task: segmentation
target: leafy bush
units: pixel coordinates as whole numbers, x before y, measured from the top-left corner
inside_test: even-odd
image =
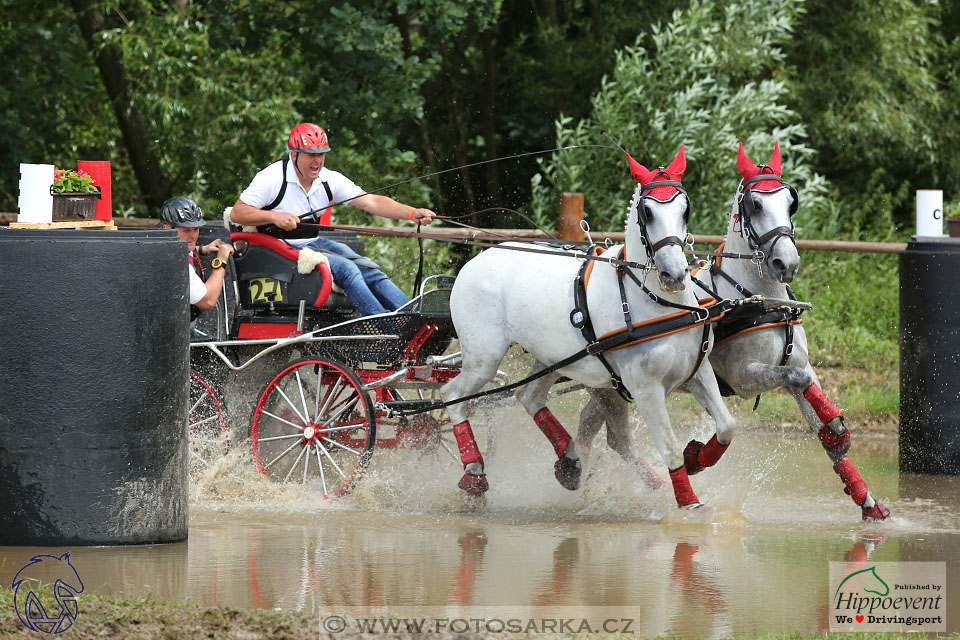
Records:
[[[765,162],[778,139],[783,150],[784,176],[797,187],[807,208],[822,207],[828,185],[808,166],[814,151],[804,143],[805,129],[795,112],[784,105],[788,86],[777,76],[784,57],[782,49],[803,6],[798,0],[751,0],[735,3],[693,0],[687,11],[675,11],[671,24],[654,26],[648,41],[642,34],[633,46],[619,52],[612,77],[604,78],[600,89],[592,98],[592,116],[576,122],[562,116],[556,123],[557,147],[605,143],[604,132],[609,132],[640,162],[649,167],[670,162],[682,142],[686,147],[688,170],[683,179],[693,204],[694,218],[691,227],[699,233],[718,233],[725,229],[729,209],[727,205],[739,179],[736,167],[737,141],[744,141],[748,154]],[[622,154],[606,150],[580,149],[560,152],[541,164],[541,171],[533,179],[533,210],[542,224],[551,224],[561,191],[583,191],[590,224],[597,229],[619,228],[634,186]]]

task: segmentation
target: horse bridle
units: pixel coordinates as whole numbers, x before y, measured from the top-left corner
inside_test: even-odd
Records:
[[[691,214],[690,201],[689,197],[679,181],[669,180],[653,181],[643,186],[637,202],[637,223],[640,229],[642,238],[649,260],[652,261],[655,253],[665,247],[673,245],[684,247],[684,241],[676,236],[665,236],[653,244],[648,238],[647,231],[648,218],[644,202],[648,197],[662,203],[671,201],[681,194],[686,198],[686,207],[683,215],[685,224],[688,222]],[[667,186],[676,188],[677,192],[667,201],[660,201],[648,195],[654,188]],[[668,175],[663,166],[659,166],[657,175]]]
[[[760,173],[755,177],[742,181],[737,196],[741,221],[741,231],[745,230],[749,246],[753,250],[766,254],[767,259],[772,254],[777,242],[784,237],[789,238],[795,245],[794,225],[792,219],[797,210],[799,201],[796,189],[774,173],[764,174],[762,170],[771,168],[766,165],[759,165]],[[790,226],[778,226],[761,235],[757,231],[753,224],[752,218],[754,211],[754,204],[752,196],[749,192],[755,184],[766,181],[776,181],[789,190],[792,200],[788,214],[790,218]],[[763,245],[772,241],[768,251],[762,251]]]

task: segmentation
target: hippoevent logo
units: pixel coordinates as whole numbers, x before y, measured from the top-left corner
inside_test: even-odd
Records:
[[[38,555],[31,558],[30,562],[21,568],[14,578],[11,588],[14,592],[14,605],[20,621],[30,630],[48,634],[60,634],[72,626],[79,613],[77,596],[83,592],[83,584],[78,573],[71,563],[69,552],[60,556]],[[51,596],[46,596],[40,586],[50,586]],[[44,594],[43,600],[38,591]]]
[[[946,632],[946,574],[944,562],[895,562],[857,563],[830,562],[831,604],[828,612],[830,632]]]

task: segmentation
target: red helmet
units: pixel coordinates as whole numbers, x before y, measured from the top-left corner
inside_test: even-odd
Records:
[[[310,123],[300,123],[293,128],[290,133],[288,139],[288,148],[292,151],[311,153],[325,153],[330,151],[327,136],[324,130],[316,124]]]

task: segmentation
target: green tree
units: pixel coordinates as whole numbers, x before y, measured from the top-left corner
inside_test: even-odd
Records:
[[[703,234],[725,232],[731,198],[740,176],[736,169],[737,140],[744,141],[749,156],[765,162],[778,139],[783,153],[783,176],[800,190],[802,211],[816,210],[822,204],[826,186],[824,180],[809,169],[814,150],[805,144],[805,128],[796,113],[783,104],[788,86],[778,73],[784,59],[783,45],[789,38],[803,3],[797,0],[723,2],[693,0],[687,11],[675,11],[669,25],[655,26],[649,39],[641,35],[635,44],[618,53],[612,76],[604,78],[599,91],[591,99],[593,109],[589,117],[576,122],[564,116],[557,123],[557,146],[604,143],[604,131],[617,138],[634,158],[649,167],[669,163],[682,143],[686,145],[688,169],[683,179],[691,198],[694,214],[692,229]],[[588,220],[595,229],[618,229],[636,185],[630,176],[626,159],[618,151],[590,149],[563,151],[553,156],[533,179],[533,210],[544,225],[553,222],[560,191],[584,191]]]

